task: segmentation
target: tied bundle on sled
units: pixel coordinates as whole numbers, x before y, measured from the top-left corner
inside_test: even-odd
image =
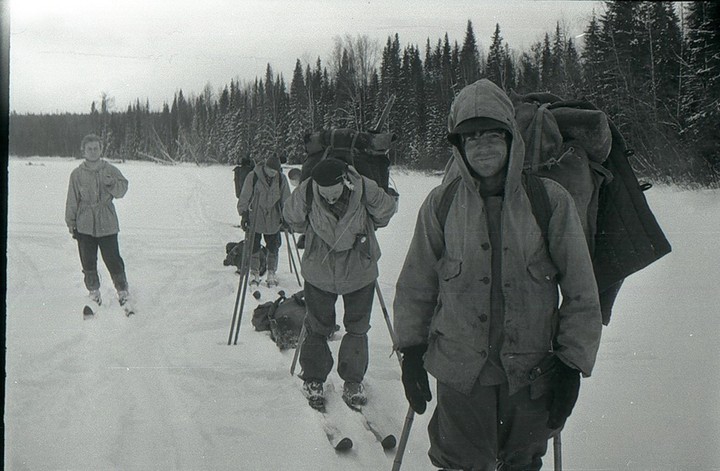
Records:
[[[270,336],[280,350],[284,350],[297,347],[298,340],[306,312],[304,297],[304,291],[301,290],[289,297],[285,297],[283,292],[275,301],[270,301],[259,305],[253,312],[252,323],[256,331],[270,331]]]
[[[245,241],[243,240],[239,242],[228,242],[225,247],[226,256],[223,262],[223,266],[235,266],[238,271],[242,269],[243,253]],[[262,277],[267,269],[267,250],[265,246],[260,246],[259,254],[260,260],[260,269],[259,273]]]

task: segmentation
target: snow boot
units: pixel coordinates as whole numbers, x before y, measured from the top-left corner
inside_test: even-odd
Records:
[[[99,307],[102,303],[101,293],[99,289],[95,289],[97,290],[93,290],[89,291],[89,296],[92,302],[96,303]]]
[[[118,295],[118,299],[120,306],[125,306],[129,299],[129,292],[126,290],[121,290],[117,292]]]
[[[367,403],[367,397],[362,383],[356,382],[350,382],[346,381],[344,384],[342,398],[348,406],[355,409],[359,408]]]
[[[315,380],[306,380],[303,384],[303,392],[308,401],[309,405],[314,409],[324,412],[325,408],[325,404],[323,386],[323,382]]]
[[[267,276],[266,283],[268,288],[270,288],[275,287],[279,285],[279,282],[275,271],[269,270],[267,274]]]
[[[260,285],[260,278],[259,271],[255,270],[251,270],[250,273],[250,278],[249,283],[250,287],[259,287]]]

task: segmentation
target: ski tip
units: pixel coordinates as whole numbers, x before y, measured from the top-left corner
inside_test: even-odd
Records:
[[[349,450],[353,447],[353,443],[351,439],[347,437],[346,437],[342,439],[335,445],[335,450],[340,451],[345,451]]]
[[[397,441],[395,436],[391,434],[391,435],[386,436],[381,442],[383,449],[387,450],[395,448]]]

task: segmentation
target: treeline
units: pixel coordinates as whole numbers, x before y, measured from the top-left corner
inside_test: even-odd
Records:
[[[115,111],[111,96],[102,96],[99,104],[92,102],[90,114],[28,115],[10,114],[10,154],[15,155],[79,155],[78,144],[83,135],[91,131],[103,136],[108,157],[122,159],[147,159],[166,162],[233,163],[243,156],[278,154],[294,164],[304,159],[303,134],[326,127],[373,128],[391,94],[398,98],[384,128],[399,136],[392,157],[394,163],[416,168],[442,168],[450,153],[445,137],[448,109],[455,95],[463,86],[485,76],[506,90],[521,93],[547,91],[567,99],[588,99],[609,114],[636,152],[631,160],[639,175],[656,181],[716,187],[720,181],[720,32],[720,2],[671,3],[611,1],[602,15],[593,17],[584,32],[584,46],[582,51],[559,25],[526,51],[515,51],[503,39],[500,24],[496,25],[487,53],[480,49],[470,20],[461,45],[447,36],[423,44],[402,46],[398,34],[389,37],[383,46],[365,36],[337,38],[329,61],[304,64],[298,59],[289,83],[268,64],[265,75],[250,82],[232,81],[217,94],[208,86],[200,94],[186,97],[182,90],[176,92],[171,104],[165,103],[160,111],[151,111],[149,103],[138,100],[124,111]]]

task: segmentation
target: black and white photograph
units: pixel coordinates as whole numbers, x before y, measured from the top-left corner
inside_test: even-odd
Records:
[[[2,0],[3,130],[7,151],[3,189],[5,235],[4,470],[76,470],[709,471],[720,471],[720,102],[720,2],[521,0],[205,0]]]

